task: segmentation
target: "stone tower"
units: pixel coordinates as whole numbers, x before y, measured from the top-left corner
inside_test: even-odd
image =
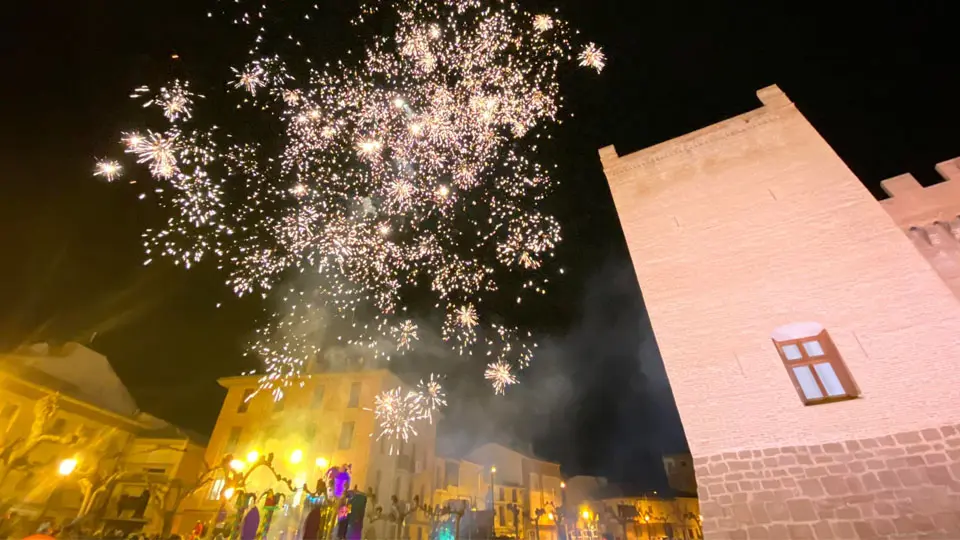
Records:
[[[609,146],[599,152],[694,458],[707,538],[960,538],[960,304],[943,279],[777,86],[758,91],[763,107],[625,157]]]

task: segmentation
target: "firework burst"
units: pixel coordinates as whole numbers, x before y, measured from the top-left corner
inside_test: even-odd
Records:
[[[397,342],[397,350],[408,350],[411,348],[412,342],[417,341],[419,338],[417,331],[418,327],[412,320],[406,320],[392,330]]]
[[[581,66],[594,68],[598,73],[602,71],[606,63],[606,57],[602,50],[593,43],[588,43],[584,48],[578,57]]]
[[[122,175],[122,166],[117,162],[113,160],[100,160],[95,164],[94,176],[98,176],[104,178],[107,182],[111,182]]]
[[[491,383],[495,393],[501,395],[505,394],[506,387],[517,383],[519,381],[512,372],[510,365],[505,362],[501,361],[494,363],[488,364],[487,368],[484,373],[484,377]]]
[[[412,347],[419,331],[404,312],[424,297],[444,312],[441,335],[459,353],[492,356],[503,373],[495,390],[516,382],[508,366],[526,367],[535,346],[529,333],[494,324],[499,315],[483,310],[503,294],[511,300],[547,293],[554,246],[561,240],[559,223],[536,209],[550,192],[550,168],[537,161],[561,113],[559,73],[575,57],[581,65],[601,71],[606,58],[593,43],[581,48],[569,40],[577,34],[559,16],[528,13],[515,4],[482,0],[365,0],[353,24],[367,44],[361,54],[316,64],[306,54],[288,54],[303,42],[285,28],[282,36],[271,27],[288,3],[235,0],[221,3],[221,14],[255,32],[246,57],[222,72],[223,88],[204,92],[232,107],[207,107],[208,114],[197,113],[208,99],[192,90],[188,81],[175,80],[155,92],[141,86],[132,95],[157,116],[141,132],[123,134],[124,150],[149,169],[155,183],[145,193],[169,214],[166,223],[143,233],[147,262],[164,256],[187,268],[208,257],[227,274],[226,283],[239,295],[253,293],[274,298],[288,278],[316,278],[318,297],[306,302],[300,295],[284,293],[281,310],[294,312],[313,302],[352,324],[356,332],[346,342],[365,345],[373,355],[387,355],[377,344],[389,338],[403,351]],[[249,349],[267,365],[260,386],[278,398],[303,372],[308,359],[320,346],[294,330],[272,323],[260,331]],[[229,129],[237,120],[223,117],[218,124],[200,122],[219,109],[250,115],[239,130]],[[386,421],[389,433],[407,433],[402,419],[409,411]],[[297,21],[312,20],[319,6],[294,15]],[[109,180],[106,169],[98,162],[95,174]]]
[[[402,441],[406,442],[410,437],[418,434],[415,428],[415,423],[422,418],[418,395],[414,392],[409,391],[405,392],[402,388],[398,387],[383,392],[375,397],[375,405],[374,412],[379,428],[378,440],[385,438],[390,442],[389,455],[394,454],[398,447],[396,443]]]
[[[440,378],[434,374],[431,374],[429,379],[425,383],[422,379],[417,386],[417,405],[420,411],[419,415],[421,419],[427,419],[432,425],[434,412],[438,411],[447,405],[445,392],[440,382]]]

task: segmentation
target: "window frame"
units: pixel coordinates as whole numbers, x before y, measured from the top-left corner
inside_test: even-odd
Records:
[[[251,396],[255,393],[255,389],[248,388],[243,390],[240,399],[240,403],[237,408],[236,413],[240,414],[248,413],[252,400]]]
[[[325,397],[325,387],[323,384],[319,384],[314,387],[312,396],[311,407],[315,409],[322,409]]]
[[[341,428],[338,440],[338,450],[349,450],[352,446],[353,439],[355,435],[355,427],[356,429],[355,421],[345,421],[341,423]],[[346,446],[344,438],[346,434],[346,428],[349,424],[350,428],[350,434],[346,441]]]
[[[348,396],[346,408],[349,409],[359,408],[362,392],[362,381],[351,382],[348,392]],[[356,389],[356,394],[354,394],[354,389]]]
[[[784,366],[803,404],[808,406],[860,398],[861,393],[839,351],[825,329],[817,334],[796,339],[782,340],[772,339]],[[843,395],[831,396],[814,366],[825,363],[829,364],[833,370],[844,391]],[[807,366],[823,397],[819,398],[807,398],[793,368]],[[809,356],[803,343],[817,340],[824,354],[817,356]],[[801,357],[797,359],[788,359],[784,347],[795,346],[800,353]]]

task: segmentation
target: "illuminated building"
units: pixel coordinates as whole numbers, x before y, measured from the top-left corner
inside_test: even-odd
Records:
[[[530,523],[524,516],[534,516],[538,508],[550,513],[558,506],[562,506],[562,478],[559,464],[546,461],[536,457],[529,452],[521,452],[496,443],[489,443],[478,447],[463,457],[466,462],[479,465],[480,469],[477,484],[479,491],[474,497],[479,509],[488,510],[492,498],[494,510],[493,527],[496,536],[517,537],[517,529],[521,538],[530,536]],[[557,538],[556,523],[545,514],[540,521],[540,540],[552,540]],[[515,510],[518,518],[514,521]]]
[[[674,538],[678,540],[699,540],[703,538],[700,522],[700,513],[697,497],[693,494],[674,491],[665,493],[653,491],[632,495],[623,492],[620,487],[609,483],[605,477],[581,476],[566,479],[566,500],[569,507],[568,531],[571,539],[596,538],[606,534],[610,537],[631,540],[645,540],[649,538]]]
[[[116,528],[161,533],[166,516],[168,526],[177,526],[171,520],[173,508],[169,499],[162,508],[154,501],[146,506],[142,519],[135,519],[133,509],[118,513],[118,502],[142,495],[144,490],[169,485],[173,480],[186,485],[197,478],[203,455],[202,439],[141,411],[104,356],[75,342],[59,346],[37,344],[0,357],[0,446],[12,452],[27,448],[35,433],[52,440],[37,445],[23,457],[35,466],[9,467],[8,457],[0,463],[0,500],[11,502],[11,510],[34,521],[42,517],[58,521],[76,518],[83,499],[79,481],[96,467],[106,476],[120,470],[125,474],[109,493],[106,505],[95,508],[108,518],[104,522]]]
[[[296,486],[306,484],[312,491],[329,466],[351,465],[351,488],[377,493],[377,501],[368,503],[368,515],[376,504],[389,513],[391,495],[396,495],[400,501],[410,502],[416,494],[425,499],[432,493],[431,472],[435,449],[437,417],[432,424],[425,421],[416,423],[417,434],[404,441],[377,440],[377,423],[374,415],[375,397],[382,392],[406,385],[388,370],[363,368],[360,364],[348,364],[337,370],[329,369],[314,372],[289,388],[283,401],[276,401],[266,392],[254,394],[259,377],[255,375],[222,378],[218,381],[227,391],[218,419],[212,433],[206,456],[207,463],[216,463],[229,456],[238,461],[241,468],[273,454],[272,463],[278,473],[293,480]],[[213,521],[220,507],[223,490],[229,488],[224,480],[213,482],[210,488],[192,498],[182,522]],[[286,492],[287,488],[276,480],[270,470],[264,467],[250,473],[246,487],[248,492],[262,493],[269,489]],[[418,527],[427,527],[412,516],[407,520],[412,538],[416,538]],[[285,503],[295,507],[301,504],[303,495],[292,494]],[[379,529],[393,525],[381,521],[375,525]],[[298,526],[291,520],[290,527]]]
[[[669,486],[674,490],[681,493],[695,495],[697,492],[696,480],[693,465],[693,460],[692,455],[688,454],[680,454],[664,455],[662,459]]]
[[[897,178],[885,184],[891,201],[879,204],[782,91],[773,85],[757,92],[763,107],[623,157],[611,146],[599,151],[694,460],[706,536],[710,538],[821,538],[960,537],[960,521],[956,520],[960,433],[959,371],[954,367],[960,354],[960,306],[955,295],[956,236],[960,194],[952,182],[924,189]],[[955,161],[939,168],[955,176]]]

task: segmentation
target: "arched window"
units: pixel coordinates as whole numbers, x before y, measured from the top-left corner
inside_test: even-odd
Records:
[[[809,405],[858,397],[860,393],[837,349],[826,331],[820,324],[813,322],[787,324],[775,329],[771,337],[802,401]]]

